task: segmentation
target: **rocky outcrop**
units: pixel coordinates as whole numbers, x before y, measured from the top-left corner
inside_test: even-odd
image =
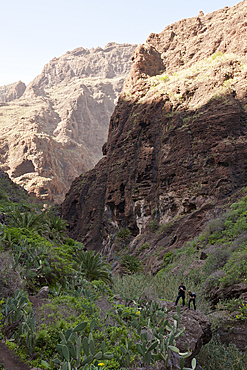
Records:
[[[130,69],[132,52],[137,45],[109,43],[105,48],[88,49],[80,48],[68,52],[59,58],[52,59],[44,68],[41,74],[34,79],[27,87],[23,95],[18,100],[20,83],[11,87],[5,94],[5,102],[0,105],[0,124],[2,128],[0,138],[0,167],[17,183],[25,187],[28,192],[43,200],[58,202],[62,201],[74,178],[80,174],[93,167],[102,156],[101,147],[106,142],[110,118],[126,77]]]
[[[62,205],[62,214],[69,222],[71,236],[83,242],[89,248],[103,251],[110,255],[114,249],[114,237],[119,230],[126,227],[130,230],[133,237],[140,236],[133,241],[132,250],[145,242],[141,235],[147,230],[158,227],[160,232],[150,236],[149,241],[154,252],[157,246],[161,255],[170,249],[178,247],[200,232],[205,223],[220,212],[220,205],[237,190],[246,184],[247,122],[246,105],[247,101],[245,85],[247,70],[246,46],[247,2],[244,1],[232,8],[226,8],[207,15],[186,19],[169,26],[159,34],[151,34],[145,44],[138,46],[132,57],[133,64],[111,119],[107,144],[103,148],[105,156],[93,170],[75,180]],[[156,258],[153,252],[148,259],[153,267]]]
[[[5,101],[5,97],[7,92],[11,87],[15,85],[15,84],[16,83],[12,84],[0,86],[0,103]]]
[[[243,283],[239,283],[237,284],[233,284],[233,285],[221,288],[217,287],[212,289],[208,294],[208,297],[212,306],[215,307],[220,300],[229,300],[235,298],[235,299],[240,298],[244,299],[242,300],[247,300],[247,284]]]
[[[22,96],[25,91],[26,87],[25,83],[24,83],[21,81],[19,81],[11,86],[7,91],[5,97],[5,102],[10,102],[16,99],[18,99]]]
[[[245,319],[243,320],[234,321],[232,320],[224,321],[221,325],[217,330],[217,334],[220,336],[221,342],[227,345],[231,344],[229,343],[234,343],[239,350],[243,352],[246,351],[247,345],[247,320]]]
[[[186,352],[187,350],[186,344],[188,344],[189,349],[191,352],[188,365],[189,367],[191,359],[195,357],[200,351],[203,345],[207,344],[211,339],[212,335],[211,324],[208,318],[203,314],[199,311],[189,310],[186,306],[186,308],[182,307],[180,320],[179,329],[185,328],[184,335],[179,337],[176,341],[176,345],[180,350],[182,352]],[[171,303],[167,302],[162,302],[163,306],[168,308],[169,310],[167,318],[171,323],[173,320],[173,316],[176,310]]]

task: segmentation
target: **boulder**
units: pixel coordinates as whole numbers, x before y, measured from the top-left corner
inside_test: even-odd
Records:
[[[219,335],[222,343],[229,345],[230,343],[234,343],[237,347],[238,349],[242,351],[246,351],[247,347],[247,319],[243,320],[240,320],[236,321],[230,320],[226,321],[216,330]]]
[[[190,310],[186,307],[181,307],[181,315],[180,320],[179,329],[185,328],[184,335],[177,338],[176,343],[181,352],[187,352],[186,343],[188,344],[189,348],[192,353],[187,362],[188,362],[187,366],[189,366],[191,361],[200,351],[203,345],[207,344],[211,339],[212,335],[211,324],[208,318],[202,313],[198,310]],[[173,319],[172,317],[176,312],[176,308],[172,303],[168,302],[160,301],[161,304],[169,309],[169,312],[167,317],[172,323]]]
[[[47,299],[48,297],[49,291],[49,287],[47,286],[43,286],[45,287],[42,287],[36,295],[36,298],[41,299]]]

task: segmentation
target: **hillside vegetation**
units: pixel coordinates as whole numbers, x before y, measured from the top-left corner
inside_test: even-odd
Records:
[[[176,347],[175,338],[182,335],[182,331],[177,326],[180,320],[180,307],[173,314],[173,323],[168,322],[167,317],[169,310],[161,303],[166,301],[172,305],[176,296],[177,288],[182,278],[187,287],[197,292],[198,302],[197,307],[211,317],[215,330],[217,329],[217,313],[222,311],[234,321],[245,319],[247,315],[246,302],[241,297],[219,301],[212,311],[210,294],[214,288],[222,288],[246,281],[246,228],[247,196],[230,206],[221,217],[209,223],[201,235],[177,250],[166,254],[163,259],[163,268],[156,276],[146,275],[142,272],[142,261],[132,255],[123,254],[121,258],[121,275],[111,277],[111,267],[95,252],[85,251],[83,245],[66,236],[66,222],[59,217],[55,208],[44,210],[40,204],[32,203],[25,193],[19,189],[18,202],[16,198],[18,191],[10,191],[11,185],[6,176],[5,183],[1,188],[0,208],[2,221],[0,235],[0,268],[1,320],[1,335],[11,349],[17,351],[22,360],[42,369],[133,369],[139,366],[147,369],[153,364],[158,369],[164,368],[179,351]],[[202,349],[197,359],[205,369],[225,369],[225,358],[229,363],[229,369],[244,369],[245,356],[233,345],[227,347],[216,337]],[[197,261],[202,250],[208,256],[203,267],[186,274],[186,267]],[[42,300],[33,296],[44,286],[49,287]],[[183,370],[184,362],[183,358],[179,366]],[[181,358],[189,356],[189,352],[182,354]],[[174,274],[174,268],[178,268],[178,272]],[[224,356],[218,357],[224,351]],[[192,368],[196,367],[193,361]]]

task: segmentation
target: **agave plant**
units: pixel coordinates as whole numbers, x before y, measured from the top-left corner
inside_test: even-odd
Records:
[[[49,236],[51,239],[55,239],[59,241],[63,241],[64,237],[65,237],[65,233],[67,225],[67,221],[63,220],[61,217],[52,215],[52,216],[49,217],[49,221],[48,223],[50,231],[49,232]]]
[[[112,281],[107,266],[105,262],[102,258],[98,252],[96,255],[94,251],[78,251],[75,259],[79,263],[80,267],[80,271],[85,278],[89,281],[97,280],[101,280],[107,283],[111,283]]]
[[[122,257],[119,263],[121,271],[124,274],[132,274],[141,272],[143,269],[143,267],[141,261],[136,257],[132,255],[127,254],[123,256]]]
[[[48,232],[48,223],[44,214],[43,213],[39,214],[37,214],[34,212],[27,212],[27,211],[23,213],[18,210],[15,210],[11,212],[10,219],[10,225],[15,227],[22,228],[32,229],[36,231],[40,234],[43,234]]]

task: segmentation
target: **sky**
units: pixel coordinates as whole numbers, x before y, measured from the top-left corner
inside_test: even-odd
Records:
[[[185,18],[197,16],[200,10],[206,14],[227,6],[231,7],[240,1],[237,0],[132,0],[0,0],[0,86],[6,85],[21,80],[27,84],[42,72],[43,67],[54,57],[58,57],[78,47],[90,48],[103,47],[109,42],[141,44],[145,42],[151,32],[159,33],[168,25]]]

